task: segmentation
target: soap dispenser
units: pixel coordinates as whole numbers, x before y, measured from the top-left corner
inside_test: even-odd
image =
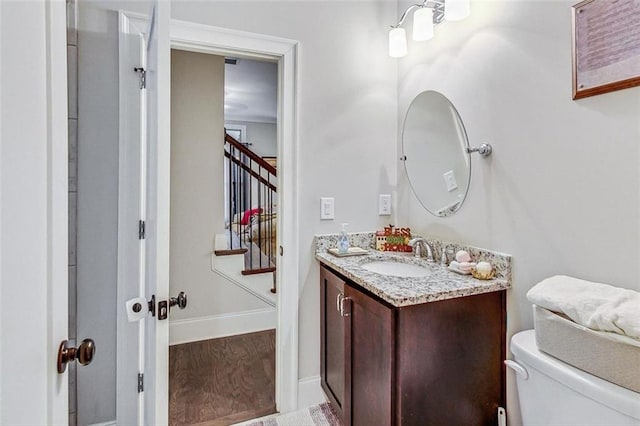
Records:
[[[348,252],[349,248],[349,239],[346,231],[346,227],[349,223],[343,223],[342,225],[342,229],[339,236],[338,241],[338,252],[341,254],[345,254]]]

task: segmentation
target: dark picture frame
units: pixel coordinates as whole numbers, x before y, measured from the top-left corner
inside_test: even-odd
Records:
[[[586,0],[572,6],[572,66],[573,96],[574,100],[640,85],[640,0]]]

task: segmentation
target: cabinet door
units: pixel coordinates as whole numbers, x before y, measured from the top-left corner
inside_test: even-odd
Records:
[[[495,425],[498,406],[504,407],[504,364],[506,343],[505,338],[505,292],[501,291],[434,302],[400,308],[397,318],[397,390],[398,400],[397,423],[404,426],[445,425],[486,426]]]
[[[394,323],[395,319],[394,310],[348,284],[345,289],[345,318],[347,322],[345,341],[346,345],[346,369],[347,383],[345,405],[345,425],[391,425],[394,413],[392,405],[393,397],[393,389],[392,384],[395,347],[394,333]]]
[[[345,317],[341,316],[340,307],[341,299],[344,295],[345,282],[322,265],[321,270],[321,386],[338,414],[346,424],[344,412],[345,383],[346,379],[345,370]]]

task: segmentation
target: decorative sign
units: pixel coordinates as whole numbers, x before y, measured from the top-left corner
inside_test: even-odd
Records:
[[[573,100],[640,85],[640,0],[585,0],[573,6],[573,41],[572,45],[573,67]]]
[[[384,231],[379,231],[376,235],[376,249],[383,251],[406,252],[411,252],[413,248],[407,244],[411,238],[411,233],[410,228],[396,228],[392,226],[384,228]]]

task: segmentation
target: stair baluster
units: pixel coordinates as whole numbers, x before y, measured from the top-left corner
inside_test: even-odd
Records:
[[[276,241],[276,214],[275,205],[277,201],[277,173],[274,167],[243,144],[226,133],[225,138],[224,151],[227,173],[227,181],[225,199],[227,203],[226,210],[228,226],[229,251],[235,253],[245,251],[245,266],[244,275],[270,272],[275,273],[276,265],[275,245]],[[275,292],[275,274],[274,277],[274,287],[272,291]]]

